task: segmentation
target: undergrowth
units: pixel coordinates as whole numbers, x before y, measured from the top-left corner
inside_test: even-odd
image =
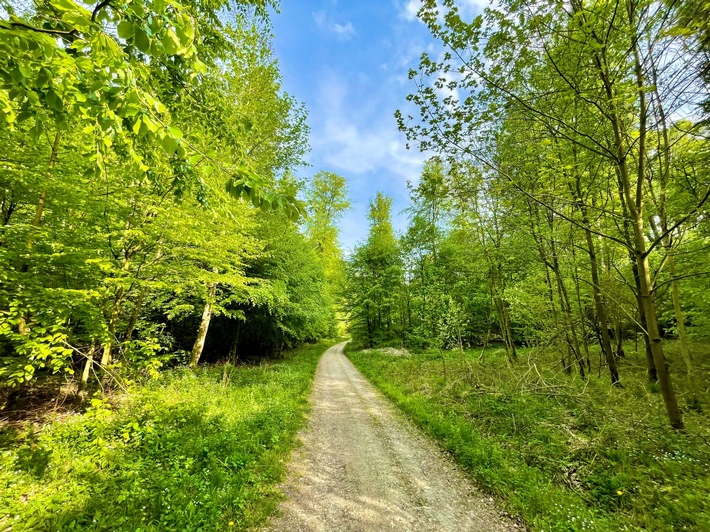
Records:
[[[159,379],[132,390],[112,405],[106,400],[94,398],[88,411],[39,426],[32,425],[0,427],[0,529],[10,531],[41,530],[182,531],[247,529],[263,524],[280,499],[275,484],[280,480],[297,431],[302,425],[316,362],[328,344],[323,342],[289,353],[285,359],[252,366],[230,367],[229,384],[222,386],[222,367],[209,367],[194,372],[183,368],[165,372]]]
[[[464,352],[434,352],[394,357],[382,351],[348,352],[349,357],[363,373],[421,427],[443,444],[486,491],[499,495],[508,510],[521,516],[531,529],[543,531],[626,530],[681,531],[710,531],[710,411],[708,355],[699,344],[694,351],[705,360],[690,378],[678,366],[672,372],[680,402],[684,410],[687,434],[678,433],[669,428],[657,385],[646,383],[642,354],[634,354],[631,345],[626,352],[631,353],[620,365],[623,388],[611,388],[607,374],[593,375],[588,382],[562,374],[550,359],[525,348],[520,351],[521,361],[514,367],[509,367],[501,348]],[[673,360],[674,344],[667,346]]]

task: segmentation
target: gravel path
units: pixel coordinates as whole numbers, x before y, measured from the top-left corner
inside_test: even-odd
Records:
[[[434,531],[510,531],[519,529],[512,521],[501,516],[489,498],[483,496],[435,445],[398,412],[362,376],[344,355],[342,343],[328,349],[319,363],[311,399],[313,408],[309,425],[301,435],[303,446],[297,450],[291,462],[289,479],[283,487],[287,497],[281,507],[282,515],[271,524],[271,531],[378,531],[391,530]]]

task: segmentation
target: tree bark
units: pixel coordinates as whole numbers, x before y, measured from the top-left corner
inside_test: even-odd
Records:
[[[108,322],[108,338],[104,344],[102,356],[100,362],[101,368],[104,372],[112,360],[112,352],[113,346],[116,340],[116,326],[118,321],[120,306],[124,293],[123,287],[117,287]],[[104,381],[107,381],[108,374],[105,372]]]
[[[208,295],[205,304],[200,325],[198,329],[197,337],[193,346],[189,366],[192,368],[196,368],[199,362],[204,346],[211,318],[213,302],[216,294],[216,283],[209,284]]]
[[[96,346],[92,345],[87,355],[77,391],[77,397],[80,402],[83,402],[84,398],[84,393],[88,385],[89,376],[93,365],[94,359],[94,352]]]

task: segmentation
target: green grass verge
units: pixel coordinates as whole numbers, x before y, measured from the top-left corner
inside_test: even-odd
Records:
[[[6,430],[0,435],[0,530],[51,530],[196,531],[245,529],[263,525],[281,499],[275,486],[282,478],[290,450],[294,447],[296,431],[302,426],[317,360],[330,343],[322,342],[289,353],[285,359],[259,365],[232,367],[229,386],[222,386],[222,368],[206,368],[193,372],[183,368],[166,372],[157,380],[129,391],[114,407],[96,399],[86,413],[59,419],[40,427]]]
[[[684,407],[688,434],[677,433],[669,429],[657,387],[645,382],[642,355],[632,355],[620,368],[624,389],[612,389],[606,375],[594,376],[586,383],[560,373],[551,363],[537,359],[529,350],[521,350],[521,361],[516,368],[508,368],[501,349],[488,350],[481,358],[481,352],[433,352],[401,357],[378,351],[348,352],[348,356],[369,379],[422,428],[441,443],[484,489],[499,496],[509,511],[522,517],[532,530],[549,531],[613,530],[710,531],[710,431],[708,385],[710,373],[707,365],[697,368],[693,378],[674,371],[680,402]]]

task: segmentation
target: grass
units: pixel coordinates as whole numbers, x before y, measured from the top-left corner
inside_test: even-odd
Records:
[[[710,396],[710,356],[705,345],[695,345],[694,351],[702,361],[691,378],[684,374],[680,365],[673,369],[673,378],[685,416],[687,434],[676,433],[668,426],[658,388],[646,382],[642,354],[633,353],[633,345],[626,348],[628,355],[620,367],[623,389],[611,388],[607,374],[595,375],[587,382],[562,374],[550,357],[522,348],[518,366],[510,368],[501,348],[464,352],[427,352],[406,357],[388,355],[382,351],[348,352],[348,356],[364,374],[422,428],[441,443],[487,492],[497,494],[508,511],[521,516],[531,529],[543,531],[609,530],[710,531]],[[672,360],[678,359],[673,342],[666,345]]]
[[[290,450],[294,447],[296,431],[302,426],[316,362],[329,343],[323,342],[289,353],[284,360],[232,368],[228,386],[222,386],[222,368],[205,368],[195,372],[183,369],[165,372],[159,379],[130,391],[114,405],[96,398],[86,413],[73,415],[42,425],[5,426],[0,434],[0,530],[52,530],[195,531],[249,529],[264,524],[281,497],[275,485],[282,479]]]

